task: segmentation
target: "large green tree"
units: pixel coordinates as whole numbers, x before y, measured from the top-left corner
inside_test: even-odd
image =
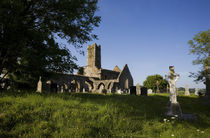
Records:
[[[143,86],[147,88],[147,89],[151,89],[156,92],[160,91],[159,90],[161,91],[166,90],[168,83],[168,81],[164,79],[161,75],[155,74],[157,75],[152,75],[148,76],[144,82],[143,81]]]
[[[191,76],[196,78],[196,81],[204,81],[205,79],[205,67],[209,67],[210,63],[209,60],[210,62],[210,29],[206,31],[204,31],[199,33],[194,36],[193,40],[189,40],[190,49],[190,53],[196,55],[197,55],[197,60],[196,58],[193,62],[194,65],[202,65],[202,69],[197,73],[191,73]]]
[[[189,76],[196,78],[195,81],[204,81],[204,82],[206,85],[206,90],[208,93],[209,96],[210,94],[210,68],[209,70],[210,62],[210,29],[206,30],[208,31],[203,31],[199,33],[194,36],[193,40],[189,40],[190,49],[190,53],[196,55],[197,55],[197,59],[193,61],[193,64],[196,65],[201,65],[202,67],[202,69],[196,73],[191,73],[191,75]]]
[[[0,74],[8,74],[12,80],[27,82],[36,81],[39,75],[47,74],[45,72],[72,72],[77,66],[75,63],[76,57],[73,56],[66,45],[59,40],[66,40],[70,46],[74,46],[76,48],[81,48],[83,44],[90,40],[97,39],[97,35],[92,33],[94,27],[98,27],[101,17],[94,15],[98,8],[97,5],[97,0],[1,0],[0,3]],[[4,75],[0,77],[0,84],[3,79]]]

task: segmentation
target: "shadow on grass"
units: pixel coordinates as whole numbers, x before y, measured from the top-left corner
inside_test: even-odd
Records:
[[[68,101],[74,99],[79,100],[79,104],[83,104],[88,103],[99,106],[104,107],[104,113],[109,110],[110,110],[115,114],[123,115],[124,116],[135,122],[135,120],[141,120],[145,121],[154,120],[162,122],[165,117],[166,108],[169,98],[167,94],[160,94],[148,96],[121,95],[114,95],[116,94],[110,95],[95,94],[85,93],[65,93],[61,94],[47,93],[40,93],[42,94],[31,92],[33,93],[11,93],[5,92],[0,94],[1,96],[0,97],[7,95],[7,96],[22,97],[26,97],[29,95],[39,95],[43,97],[52,97],[59,98],[63,100]],[[192,113],[197,115],[198,119],[197,121],[182,121],[182,120],[175,122],[178,123],[186,123],[190,125],[192,125],[198,128],[208,128],[210,125],[210,106],[203,105],[202,98],[196,97],[178,96],[178,100],[181,106],[183,114],[184,113]]]
[[[131,112],[127,112],[127,116],[133,118],[137,118],[142,117],[147,120],[154,119],[162,120],[165,116],[166,108],[166,106],[169,100],[169,97],[165,95],[160,95],[144,96],[122,95],[109,95],[103,96],[105,95],[89,94],[74,94],[74,98],[75,97],[83,98],[81,102],[84,102],[89,101],[95,104],[103,105],[106,104],[112,104],[112,106],[118,107],[120,110],[122,106],[123,107],[133,109]],[[193,125],[202,127],[206,128],[210,126],[210,106],[208,105],[204,105],[203,102],[203,98],[201,97],[178,96],[178,102],[180,103],[182,111],[185,114],[194,114],[198,117],[198,121],[184,121]]]

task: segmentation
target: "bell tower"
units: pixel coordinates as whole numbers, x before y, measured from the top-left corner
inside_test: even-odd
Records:
[[[101,46],[96,44],[95,42],[92,46],[88,45],[87,54],[87,66],[89,67],[93,67],[93,68],[95,67],[99,69],[101,69]]]

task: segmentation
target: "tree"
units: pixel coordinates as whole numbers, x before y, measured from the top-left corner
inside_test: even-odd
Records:
[[[195,82],[196,81],[204,81],[205,79],[206,69],[208,69],[210,62],[209,64],[210,58],[210,29],[206,31],[204,31],[199,33],[194,36],[193,40],[189,40],[190,49],[190,53],[196,55],[197,55],[197,59],[193,61],[193,64],[196,65],[200,64],[202,65],[202,69],[196,73],[191,73],[191,75],[189,76],[196,78]]]
[[[196,73],[191,73],[190,77],[193,77],[197,79],[194,81],[204,81],[204,83],[206,86],[206,96],[210,97],[210,71],[209,67],[210,63],[210,29],[206,31],[204,31],[199,33],[194,36],[193,40],[189,40],[189,44],[191,49],[190,48],[190,53],[193,54],[197,55],[197,59],[193,61],[193,64],[200,64],[202,65],[202,69]]]
[[[98,9],[97,4],[97,0],[1,0],[0,3],[0,74],[5,74],[0,79],[0,84],[7,74],[14,81],[27,82],[29,83],[37,81],[40,75],[46,74],[46,72],[73,72],[73,70],[77,68],[76,62],[76,57],[73,56],[66,45],[62,44],[58,39],[67,41],[69,45],[73,45],[76,49],[80,49],[86,42],[97,38],[97,35],[92,33],[94,27],[98,27],[100,21],[100,17],[95,15],[96,10]]]
[[[157,75],[152,75],[148,76],[144,82],[143,81],[143,86],[147,88],[147,89],[151,89],[156,92],[158,92],[160,90],[166,90],[168,83],[168,81],[164,79],[163,78],[161,75],[155,74]]]

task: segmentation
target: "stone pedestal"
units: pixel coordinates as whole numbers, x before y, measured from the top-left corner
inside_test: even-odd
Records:
[[[166,108],[167,109],[166,114],[168,116],[173,116],[177,115],[178,116],[182,116],[182,111],[179,103],[178,102],[176,103],[172,103],[169,101]]]

